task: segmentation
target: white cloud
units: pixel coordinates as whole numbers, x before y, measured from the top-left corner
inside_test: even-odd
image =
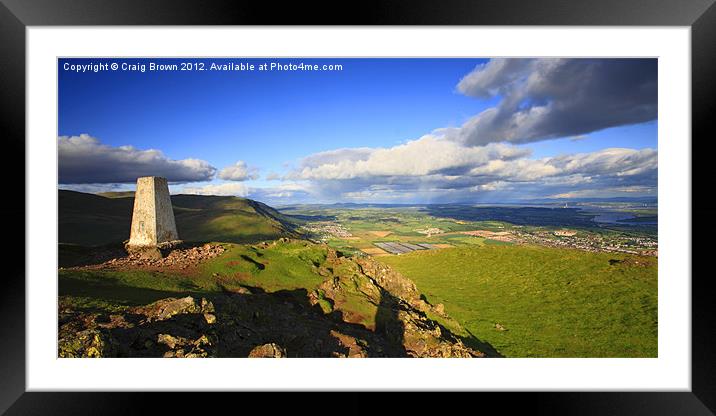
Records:
[[[161,176],[166,178],[171,182],[193,182],[210,180],[217,170],[207,162],[199,159],[193,159],[173,160],[168,158],[159,150],[154,149],[140,150],[128,145],[116,147],[103,144],[97,139],[86,134],[82,134],[78,136],[58,136],[58,159],[59,183],[64,184],[134,183],[138,177],[147,176]]]
[[[609,148],[589,153],[569,154],[537,159],[526,158],[529,152],[522,148],[503,144],[469,147],[430,136],[388,149],[360,150],[360,158],[342,148],[340,154],[348,156],[346,160],[339,160],[332,154],[327,163],[321,164],[321,153],[310,156],[311,165],[300,168],[290,175],[311,183],[311,193],[325,200],[402,201],[412,199],[424,201],[450,200],[467,201],[476,194],[485,195],[491,193],[515,199],[541,196],[595,186],[606,188],[615,187],[638,186],[655,188],[658,156],[656,149]]]
[[[172,193],[223,196],[236,196],[249,198],[264,201],[277,201],[292,198],[300,198],[305,199],[310,197],[314,191],[312,184],[307,182],[285,182],[272,187],[250,187],[243,183],[237,182],[225,182],[221,183],[215,183],[199,184],[195,186],[183,185],[172,190]]]
[[[300,194],[304,196],[309,195],[313,192],[313,188],[311,184],[306,182],[286,182],[272,187],[264,188],[256,188],[251,191],[256,197],[271,198],[278,198],[280,199],[291,198]]]
[[[418,139],[390,148],[380,148],[340,149],[335,151],[318,153],[304,159],[301,167],[287,176],[293,179],[338,180],[386,176],[423,176],[441,172],[445,173],[462,171],[470,167],[487,163],[492,160],[509,160],[528,155],[530,150],[502,144],[491,144],[487,146],[470,148],[429,134]]]
[[[232,196],[247,197],[250,192],[250,188],[243,183],[227,182],[228,183],[213,184],[209,184],[202,186],[194,187],[186,185],[181,193],[190,194],[205,195],[228,196]]]
[[[623,148],[609,148],[594,152],[556,156],[556,157],[531,160],[525,159],[509,161],[495,160],[471,170],[468,175],[477,176],[486,176],[513,181],[534,181],[548,177],[577,175],[581,178],[597,175],[632,176],[652,171],[656,171],[658,159],[657,151],[653,149],[645,149],[639,150]]]
[[[244,161],[237,161],[234,165],[228,166],[222,169],[218,174],[218,178],[225,180],[234,181],[243,181],[251,179],[256,179],[259,177],[257,168],[252,168],[248,167]]]

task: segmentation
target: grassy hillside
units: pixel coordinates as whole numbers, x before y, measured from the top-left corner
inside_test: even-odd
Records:
[[[486,245],[418,252],[397,256],[379,257],[381,261],[391,266],[412,280],[432,304],[443,303],[447,313],[458,321],[477,338],[489,343],[506,357],[657,357],[657,259],[610,253],[594,253],[577,250],[518,245],[508,246]]]
[[[175,195],[171,197],[180,238],[187,241],[218,241],[239,243],[266,240],[291,235],[292,222],[290,218],[259,202],[237,197],[186,195]],[[132,193],[130,196],[114,194],[103,196],[64,190],[59,190],[59,242],[68,244],[97,245],[121,242],[129,238],[129,233],[134,199]]]
[[[303,299],[307,292],[318,290],[328,275],[335,272],[355,278],[367,279],[360,274],[356,264],[347,260],[339,261],[327,259],[327,248],[305,241],[278,242],[269,245],[223,244],[227,251],[222,256],[207,261],[189,272],[168,269],[156,271],[139,269],[111,270],[85,270],[65,269],[59,270],[59,293],[64,300],[74,302],[81,306],[120,311],[125,306],[141,305],[170,296],[209,296],[239,289],[243,286],[257,288],[268,293],[301,290],[297,292]],[[357,321],[367,327],[374,328],[377,305],[365,299],[365,294],[359,290],[366,284],[362,279],[360,284],[343,285],[349,301],[342,303],[343,311],[357,317]],[[324,312],[331,313],[332,302]]]
[[[118,264],[111,262],[103,265],[59,270],[59,313],[58,352],[61,357],[197,357],[245,357],[257,348],[263,349],[267,343],[276,343],[291,357],[478,357],[485,354],[465,346],[461,340],[426,316],[431,309],[419,296],[413,285],[400,276],[386,272],[384,266],[368,258],[351,259],[327,247],[302,240],[281,239],[257,244],[210,244],[199,246],[207,250],[219,249],[220,255],[197,263],[193,257],[180,256],[160,265],[141,262]],[[197,252],[195,247],[186,249],[185,254]]]
[[[95,194],[97,195],[108,198],[117,198],[134,197],[134,191],[115,191],[111,192],[102,192]]]
[[[188,273],[175,270],[153,271],[138,269],[114,270],[83,270],[63,269],[59,271],[59,281],[60,295],[78,296],[90,298],[97,302],[106,302],[117,307],[129,305],[140,305],[169,296],[200,295],[208,295],[238,288],[242,286],[260,287],[269,292],[301,288],[312,290],[325,279],[316,273],[316,265],[326,261],[326,249],[304,241],[271,245],[265,248],[259,248],[251,245],[223,244],[227,251],[221,257],[208,260]]]
[[[59,242],[84,245],[97,245],[116,242],[121,242],[129,238],[129,234],[133,204],[133,198],[121,198],[111,199],[97,195],[64,190],[58,190],[58,214]]]

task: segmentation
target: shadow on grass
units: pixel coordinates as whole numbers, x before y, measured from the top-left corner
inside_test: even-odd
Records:
[[[103,276],[103,280],[98,279],[94,280],[90,280],[68,277],[59,277],[58,294],[61,296],[69,296],[91,298],[100,300],[106,302],[126,306],[141,306],[169,297],[177,297],[186,296],[189,294],[197,294],[200,296],[205,296],[203,292],[190,290],[182,291],[176,291],[134,287],[121,284],[117,279]]]
[[[452,334],[467,346],[486,354],[489,358],[505,358],[505,356],[501,354],[489,343],[478,338],[467,328],[463,326],[463,329],[467,332],[468,336],[457,335],[459,334]],[[421,294],[420,299],[427,303],[432,305],[425,294]],[[442,324],[438,323],[442,331],[448,332],[453,333]]]
[[[122,243],[113,243],[97,246],[85,246],[74,244],[59,243],[58,248],[58,266],[64,268],[97,265],[113,259],[123,258],[129,256]],[[173,250],[178,249],[185,250],[197,247],[201,247],[209,241],[182,241],[182,242],[167,249],[161,249],[162,253],[165,257]]]
[[[334,357],[339,356],[398,357],[407,356],[402,344],[402,326],[386,304],[381,310],[381,331],[377,333],[359,324],[344,322],[341,310],[325,314],[318,305],[310,305],[307,289],[283,290],[269,293],[258,287],[244,287],[244,293],[160,290],[125,286],[114,280],[94,281],[62,277],[60,281],[60,295],[94,299],[99,302],[129,307],[146,305],[161,299],[192,296],[198,304],[201,298],[209,300],[215,307],[216,324],[209,324],[202,313],[179,314],[166,320],[149,322],[144,316],[130,311],[122,315],[131,327],[109,327],[101,329],[112,339],[110,356],[123,357],[161,357],[171,349],[167,344],[157,342],[162,333],[195,341],[205,335],[211,342],[206,348],[212,357],[246,357],[255,347],[269,343],[275,343],[285,348],[289,357]],[[59,321],[61,325],[70,321],[78,313],[99,313],[95,322],[110,322],[115,311],[93,306],[88,307],[77,306]]]
[[[454,335],[458,338],[466,345],[471,348],[478,350],[486,354],[491,358],[505,358],[505,356],[501,354],[488,342],[482,341],[475,336],[469,329],[465,328],[465,331],[470,335],[466,337],[464,336]]]
[[[266,266],[262,263],[259,262],[244,254],[240,255],[240,258],[250,263],[255,266],[258,270],[264,270]]]
[[[75,244],[68,244],[60,243],[58,246],[58,263],[59,267],[72,267],[99,264],[115,258],[123,257],[127,255],[121,243],[110,244],[99,246],[83,246]]]
[[[408,356],[404,344],[404,332],[405,330],[403,322],[398,318],[398,311],[399,303],[396,297],[380,287],[380,294],[381,298],[375,318],[375,328],[376,332],[383,335],[387,341],[386,346],[389,350],[390,356],[399,357],[404,357]]]
[[[357,323],[345,322],[343,312],[337,309],[326,314],[318,304],[311,305],[306,288],[268,292],[258,287],[245,286],[222,289],[218,291],[201,290],[190,282],[178,282],[176,289],[142,288],[105,274],[90,274],[81,276],[61,275],[59,279],[59,295],[87,299],[91,301],[68,302],[71,311],[60,320],[61,325],[68,322],[81,313],[98,313],[97,322],[112,322],[111,314],[117,314],[117,305],[125,309],[124,318],[132,327],[105,327],[110,339],[114,340],[112,356],[125,357],[161,357],[170,350],[169,346],[157,341],[162,333],[195,341],[205,335],[211,342],[205,347],[211,357],[246,357],[255,347],[273,342],[285,348],[289,357],[325,357],[348,356],[385,357],[407,357],[404,323],[400,320],[399,313],[406,306],[388,291],[381,289],[380,300],[375,317],[375,331]],[[198,305],[203,297],[214,304],[216,322],[210,325],[202,313],[179,314],[166,320],[151,322],[125,308],[142,307],[165,298],[180,298],[192,296]],[[458,337],[468,346],[494,357],[500,356],[489,343],[482,342],[470,333],[470,337]],[[441,325],[443,333],[451,332]]]

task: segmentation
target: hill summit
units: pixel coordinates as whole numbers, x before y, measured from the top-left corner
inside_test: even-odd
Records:
[[[368,256],[349,256],[329,246],[302,239],[294,229],[299,221],[259,202],[235,197],[184,195],[170,196],[182,242],[161,258],[149,258],[124,250],[121,242],[128,238],[134,197],[125,195],[96,195],[60,190],[60,241],[58,353],[60,357],[479,357],[495,354],[491,347],[470,336],[458,322],[447,316],[442,305],[431,305],[411,281]]]
[[[456,328],[460,325],[448,317],[440,307],[429,304],[419,293],[413,282],[369,257],[350,258],[327,246],[306,241],[283,238],[253,245],[221,243],[177,250],[165,258],[149,260],[129,257],[114,258],[102,263],[60,269],[59,357],[473,357],[483,357],[486,353],[468,346],[448,329],[430,317],[439,316]],[[478,340],[469,340],[474,347]]]
[[[189,241],[217,241],[239,243],[245,243],[287,237],[295,237],[295,224],[293,219],[260,202],[244,198],[228,196],[172,195],[171,200],[175,215],[178,232],[182,239]],[[120,243],[128,239],[130,229],[134,199],[134,192],[91,194],[59,189],[59,243],[91,246]]]

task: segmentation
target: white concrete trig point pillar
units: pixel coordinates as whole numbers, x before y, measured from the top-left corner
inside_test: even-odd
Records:
[[[178,242],[179,238],[177,230],[166,177],[141,177],[137,179],[137,185],[135,195],[130,238],[126,248],[130,251],[144,251],[148,249],[157,248],[166,243]]]

